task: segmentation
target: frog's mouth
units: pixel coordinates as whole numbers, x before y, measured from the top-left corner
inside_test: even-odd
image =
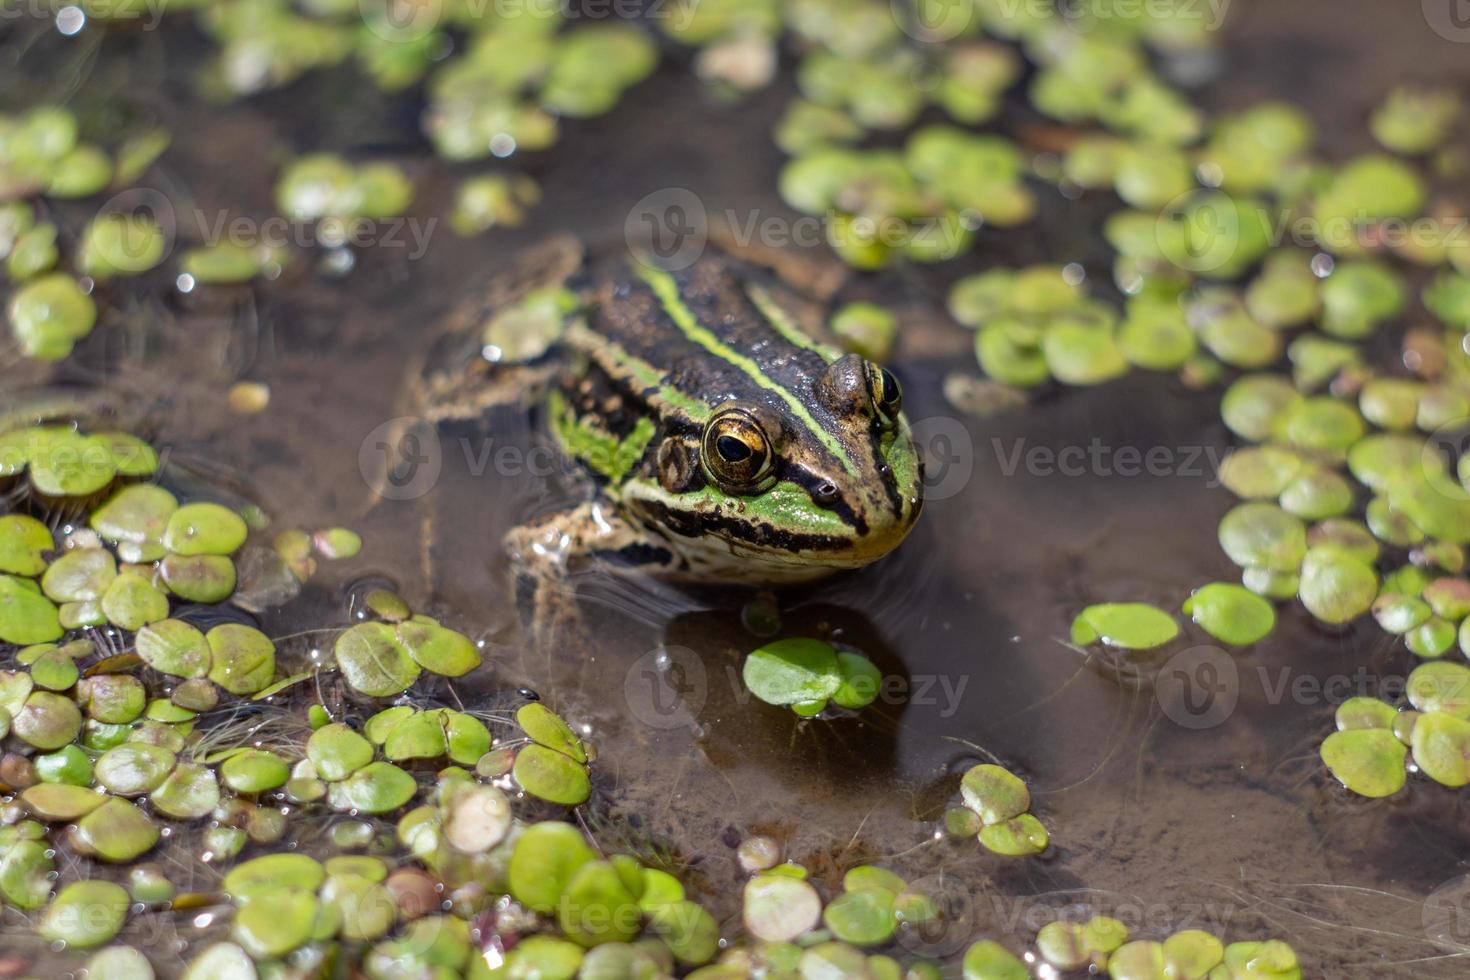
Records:
[[[906,495],[898,512],[882,507],[881,517],[862,520],[855,525],[829,514],[817,521],[801,521],[793,511],[772,511],[758,512],[753,508],[703,507],[693,511],[672,507],[666,500],[641,499],[634,505],[649,526],[667,540],[681,560],[677,574],[696,580],[769,584],[808,581],[871,564],[897,548],[916,524],[923,497],[916,491]],[[808,497],[800,515],[810,515]]]

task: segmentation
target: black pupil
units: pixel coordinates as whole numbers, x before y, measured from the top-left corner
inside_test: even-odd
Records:
[[[745,442],[733,436],[726,435],[718,437],[716,444],[717,451],[724,460],[730,463],[739,463],[748,460],[752,455],[752,450]]]
[[[881,378],[883,390],[881,400],[886,405],[890,405],[896,402],[900,396],[900,389],[896,378],[886,369],[881,369]]]

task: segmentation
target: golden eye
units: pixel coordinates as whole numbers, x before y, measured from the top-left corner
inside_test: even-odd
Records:
[[[742,493],[757,489],[772,473],[774,466],[774,454],[771,442],[760,424],[746,410],[728,409],[713,417],[707,424],[703,435],[701,456],[707,473],[714,482],[727,492]]]
[[[896,377],[886,368],[870,363],[868,367],[869,384],[873,403],[879,423],[885,428],[892,428],[896,426],[902,409],[902,389]]]

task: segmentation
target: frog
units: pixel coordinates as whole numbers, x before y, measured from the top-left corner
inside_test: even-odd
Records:
[[[411,386],[412,415],[436,425],[481,417],[507,406],[533,413],[583,485],[577,501],[509,530],[502,543],[533,624],[566,617],[563,583],[588,564],[688,585],[777,588],[807,583],[876,562],[896,549],[916,526],[923,503],[923,466],[903,409],[903,390],[892,370],[839,347],[825,331],[833,285],[799,281],[804,266],[710,244],[694,262],[671,268],[644,252],[621,250],[599,261],[574,237],[562,234],[531,249],[451,311],[434,330]]]

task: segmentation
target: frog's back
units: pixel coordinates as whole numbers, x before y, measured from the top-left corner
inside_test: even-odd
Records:
[[[783,414],[794,404],[811,403],[812,386],[837,353],[814,338],[821,322],[821,309],[757,269],[713,251],[686,269],[666,272],[630,260],[598,283],[589,299],[585,320],[569,329],[567,340],[611,379],[623,379],[630,395],[643,398],[670,429],[701,426],[715,407],[728,401],[767,405]]]

